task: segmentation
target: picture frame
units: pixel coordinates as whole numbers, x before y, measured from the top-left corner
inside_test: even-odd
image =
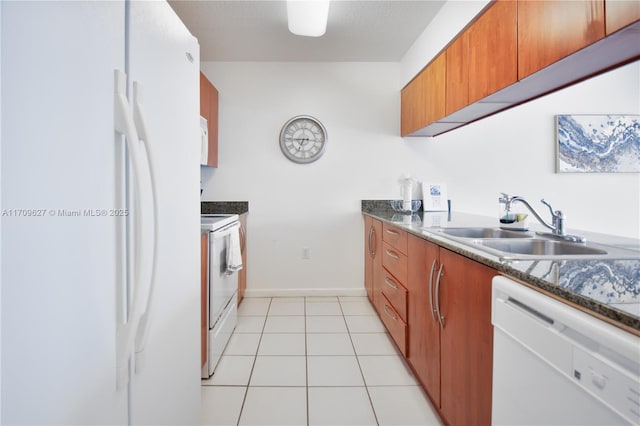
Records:
[[[599,115],[578,114],[556,115],[556,137],[557,147],[556,170],[559,173],[640,173],[640,115],[603,114]]]

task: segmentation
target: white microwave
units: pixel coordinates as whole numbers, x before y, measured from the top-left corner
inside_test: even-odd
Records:
[[[208,159],[208,124],[206,119],[201,116],[200,119],[200,138],[201,152],[201,156],[200,165],[207,165]]]

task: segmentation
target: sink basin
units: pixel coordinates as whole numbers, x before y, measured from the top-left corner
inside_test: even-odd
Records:
[[[445,229],[438,231],[450,236],[462,238],[484,239],[507,238],[532,238],[532,235],[525,232],[517,231],[511,231],[494,228],[444,228]]]
[[[480,242],[483,246],[504,252],[518,254],[539,256],[592,255],[606,255],[607,251],[597,248],[575,243],[559,241],[555,241],[535,238],[537,239],[505,240],[487,240]]]

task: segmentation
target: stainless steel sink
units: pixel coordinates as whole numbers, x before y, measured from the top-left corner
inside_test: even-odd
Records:
[[[498,238],[532,238],[533,235],[525,232],[517,231],[512,231],[494,228],[470,227],[472,228],[444,228],[438,231],[450,236],[462,238],[485,239],[489,238],[493,239]]]
[[[542,256],[604,255],[609,254],[606,250],[577,243],[549,240],[537,238],[533,239],[505,240],[485,240],[480,243],[483,246],[498,250],[502,252],[527,255]]]
[[[569,260],[597,258],[604,259],[640,259],[640,251],[623,247],[600,244],[592,242],[574,242],[562,240],[546,234],[540,234],[518,231],[514,231],[485,227],[460,227],[456,228],[424,228],[425,232],[445,238],[486,253],[505,261],[526,260]]]

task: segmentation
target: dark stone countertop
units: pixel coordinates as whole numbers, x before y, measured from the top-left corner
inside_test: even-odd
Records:
[[[445,227],[489,227],[496,228],[500,225],[495,218],[455,212],[418,212],[412,216],[397,213],[392,210],[388,200],[362,200],[362,213],[392,224],[412,234],[437,244],[442,247],[489,266],[508,276],[549,293],[564,301],[577,305],[587,312],[604,319],[640,336],[640,249],[638,240],[579,231],[568,233],[584,235],[590,241],[612,246],[636,250],[632,254],[638,253],[637,257],[621,259],[536,260],[505,260],[439,234],[435,230]],[[544,229],[531,225],[531,231],[541,231]]]
[[[249,211],[249,203],[246,201],[201,201],[201,214],[239,214],[237,215],[247,214]]]

